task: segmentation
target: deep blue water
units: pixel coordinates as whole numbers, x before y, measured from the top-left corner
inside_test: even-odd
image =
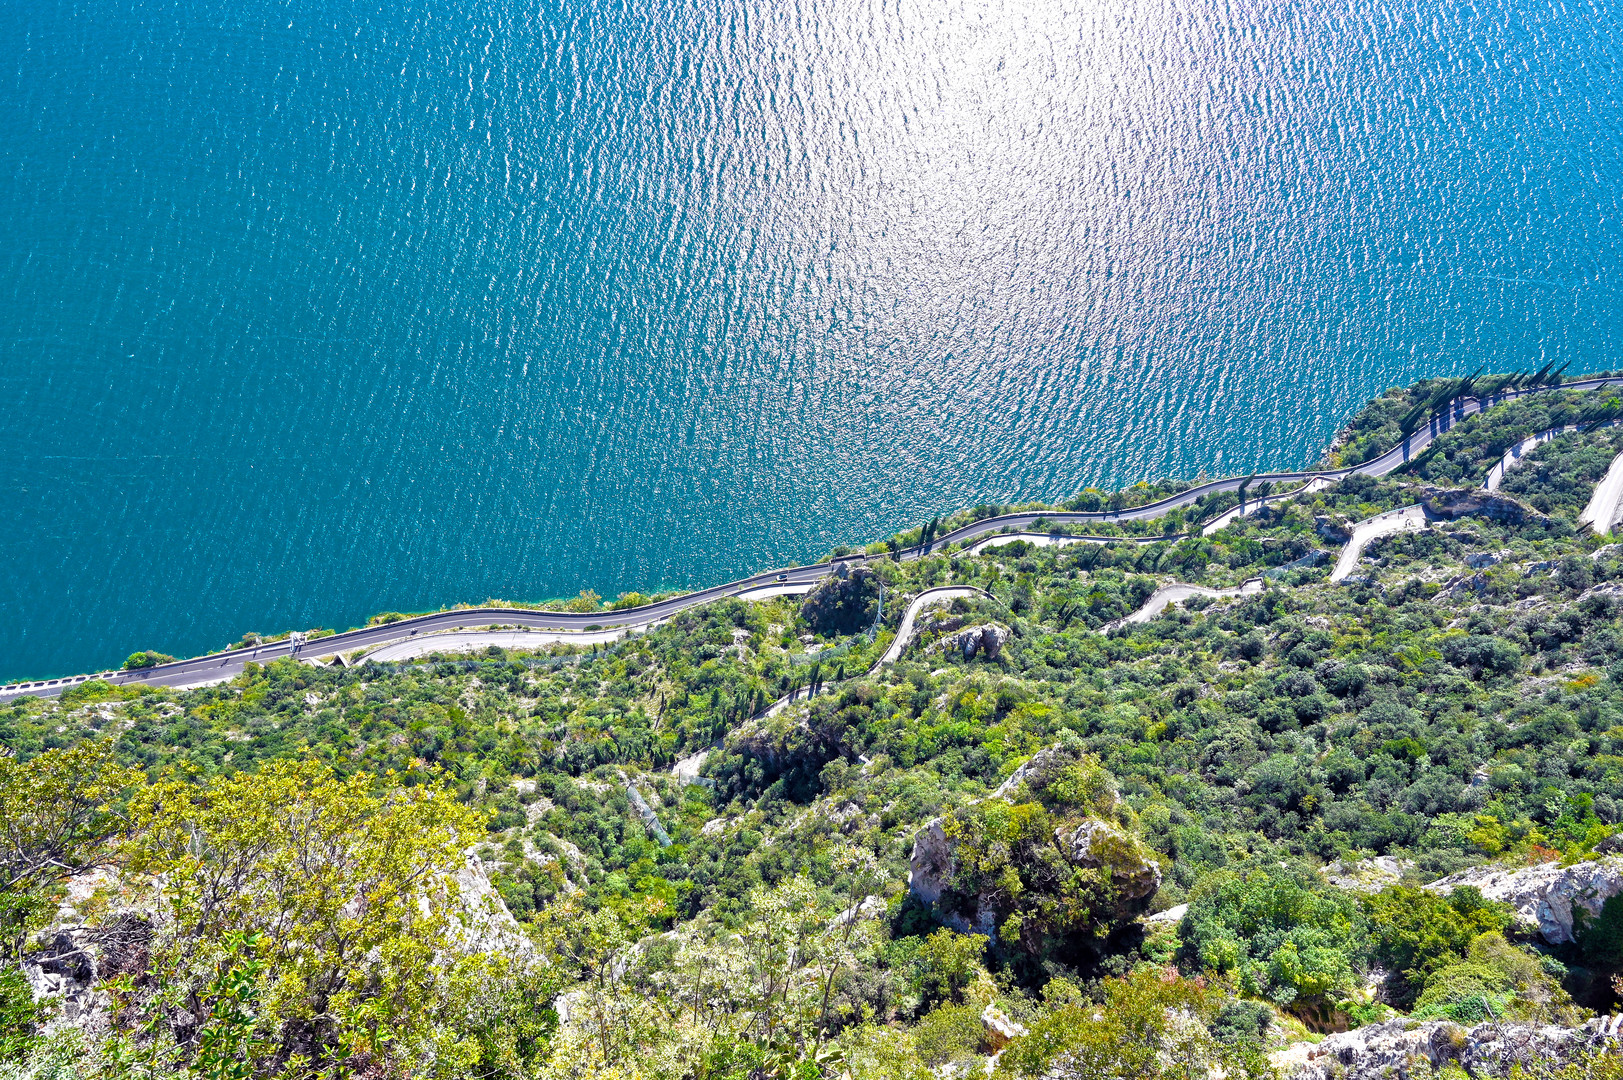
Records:
[[[1098,3],[822,0],[673,2],[10,0],[0,18],[0,677],[92,670],[146,646],[180,654],[221,646],[246,631],[355,624],[377,610],[709,583],[874,537],[968,502],[1070,494],[1085,485],[1305,463],[1372,393],[1419,376],[1571,361],[1573,371],[1622,366],[1623,26],[1609,4],[1102,0]]]

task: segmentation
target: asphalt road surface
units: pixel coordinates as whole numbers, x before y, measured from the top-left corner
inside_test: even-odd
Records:
[[[363,649],[433,631],[479,628],[497,625],[552,630],[580,630],[642,627],[671,617],[680,611],[742,592],[783,584],[814,584],[833,573],[839,565],[865,562],[868,557],[857,553],[831,562],[768,572],[631,609],[583,614],[506,608],[471,608],[423,615],[380,626],[363,628],[298,644],[283,641],[184,660],[147,669],[82,675],[0,686],[0,700],[22,695],[53,696],[87,679],[100,678],[114,684],[136,683],[175,688],[203,685],[233,678],[250,662],[264,663],[288,656],[316,658]],[[1132,508],[1091,512],[1043,511],[1002,515],[975,522],[934,538],[930,551],[1008,529],[1027,528],[1040,519],[1052,524],[1151,520],[1191,504],[1206,494],[1239,490],[1246,477],[1231,477],[1201,483],[1166,499]],[[1346,469],[1255,474],[1249,484],[1303,481],[1319,476],[1334,480],[1352,474],[1383,476],[1419,456],[1438,437],[1462,420],[1496,404],[1546,388],[1534,388],[1458,400],[1394,448],[1366,463]],[[1572,380],[1562,389],[1595,389],[1609,384],[1623,385],[1623,377]],[[929,553],[916,546],[896,553],[905,562]]]

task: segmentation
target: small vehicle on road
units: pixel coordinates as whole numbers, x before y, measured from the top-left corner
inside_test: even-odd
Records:
[[[775,579],[777,583],[786,583],[788,579],[787,573],[779,573]]]

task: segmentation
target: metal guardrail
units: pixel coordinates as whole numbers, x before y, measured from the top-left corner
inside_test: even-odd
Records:
[[[800,581],[821,579],[840,565],[887,557],[909,562],[940,548],[1010,526],[1028,525],[1043,517],[1052,523],[1150,520],[1195,502],[1203,495],[1234,490],[1253,484],[1340,478],[1359,473],[1380,476],[1401,467],[1457,422],[1502,402],[1545,391],[1560,389],[1594,390],[1623,383],[1623,376],[1605,376],[1496,392],[1485,398],[1456,398],[1429,416],[1428,423],[1370,461],[1340,469],[1257,474],[1206,481],[1157,501],[1135,507],[1096,511],[1031,511],[986,518],[932,538],[930,546],[917,545],[874,556],[859,551],[821,563],[778,569],[621,612],[571,613],[509,608],[471,608],[426,614],[388,624],[407,636],[438,625],[456,629],[461,619],[474,619],[475,626],[502,618],[515,621],[546,619],[556,623],[546,629],[584,628],[594,621],[604,626],[639,626],[744,589],[777,583],[780,574]],[[302,643],[288,642],[205,655],[133,672],[106,672],[0,686],[0,698],[41,690],[47,697],[94,677],[119,683],[137,683],[194,670],[216,677],[222,669],[238,670],[245,662],[298,654]],[[382,628],[366,627],[319,639],[338,652],[376,642],[360,641]],[[1185,534],[1149,539],[1176,540]],[[1423,435],[1420,446],[1410,445]],[[1125,536],[1124,541],[1144,540]]]

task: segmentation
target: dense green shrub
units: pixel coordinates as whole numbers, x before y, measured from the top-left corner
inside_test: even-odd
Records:
[[[1363,958],[1366,947],[1362,914],[1353,898],[1324,884],[1312,873],[1280,867],[1255,866],[1218,871],[1200,882],[1178,931],[1191,960],[1209,970],[1234,976],[1242,992],[1286,1005],[1298,1001],[1329,1001],[1352,985],[1354,963]]]
[[[1393,886],[1365,899],[1364,905],[1374,943],[1373,958],[1401,975],[1390,991],[1395,1004],[1407,1005],[1430,986],[1430,979],[1438,970],[1461,961],[1473,942],[1486,932],[1507,932],[1514,923],[1514,915],[1508,905],[1487,902],[1476,888],[1464,885],[1444,897],[1416,887]]]
[[[441,783],[482,816],[477,849],[507,906],[595,994],[610,1036],[668,1048],[682,1022],[708,1039],[693,1074],[733,1080],[760,1068],[813,1077],[818,1053],[849,1053],[875,1076],[917,1078],[923,1062],[982,1054],[980,1010],[994,1000],[1034,1032],[1003,1059],[1038,1069],[1067,1052],[1116,1076],[1188,1035],[1205,1053],[1240,1062],[1276,1005],[1322,1027],[1376,1017],[1364,982],[1384,977],[1379,1000],[1449,1018],[1577,1015],[1554,983],[1562,968],[1495,933],[1518,934],[1502,908],[1465,889],[1443,898],[1405,884],[1366,898],[1328,885],[1322,867],[1387,855],[1410,861],[1422,881],[1493,859],[1512,865],[1587,858],[1623,821],[1623,553],[1572,527],[1585,482],[1617,433],[1568,436],[1544,449],[1505,482],[1550,510],[1520,523],[1471,516],[1372,544],[1354,582],[1329,586],[1324,568],[1348,522],[1433,496],[1440,485],[1474,486],[1508,440],[1596,404],[1566,391],[1511,403],[1450,431],[1409,474],[1355,478],[1275,504],[1212,535],[1138,545],[1174,522],[1088,524],[1113,542],[997,548],[975,557],[949,547],[912,562],[880,557],[802,599],[717,600],[617,645],[435,656],[414,663],[321,668],[284,659],[190,693],[80,683],[54,702],[23,698],[0,706],[0,738],[18,763],[104,737],[121,765],[208,782],[313,757],[342,777],[392,772],[405,789]],[[854,904],[885,910],[848,950],[824,992],[843,1031],[721,1038],[701,1002],[745,1000],[711,979],[788,976],[736,949],[762,932],[764,899],[791,894],[799,925],[822,940]],[[914,840],[935,820],[954,843],[944,902],[925,906],[906,891]],[[1610,905],[1580,934],[1593,1005],[1606,1006],[1607,974],[1623,960],[1623,905]],[[890,643],[910,596],[945,583],[984,591],[933,610],[898,662],[866,674]],[[1395,394],[1354,427],[1342,454],[1375,451],[1442,383]],[[1120,622],[1168,580],[1226,589],[1273,570],[1259,593],[1192,600],[1142,624]],[[995,657],[940,647],[946,636],[993,621],[1011,634]],[[1139,505],[1181,487],[1170,482],[1078,496],[1076,506]],[[1157,1028],[1147,1004],[1187,996],[1200,1030]],[[621,985],[595,984],[609,954],[644,940]],[[1178,928],[1140,926],[1132,916],[1189,902]],[[1158,868],[1159,893],[1127,898],[1118,884]],[[993,799],[997,787],[1044,749],[1049,763]],[[860,856],[874,867],[859,896],[845,859]],[[579,1021],[561,1026],[558,1047],[591,1044]],[[982,920],[985,938],[941,928],[958,918]],[[1185,513],[1182,528],[1229,504],[1217,499]],[[990,507],[949,517],[933,535],[992,511]],[[1087,862],[1068,843],[1094,825]],[[1133,1024],[1097,1011],[1119,1000]],[[765,708],[794,690],[796,702],[768,716]],[[684,998],[682,978],[711,988]],[[1140,1048],[1110,1058],[1112,1040]]]

